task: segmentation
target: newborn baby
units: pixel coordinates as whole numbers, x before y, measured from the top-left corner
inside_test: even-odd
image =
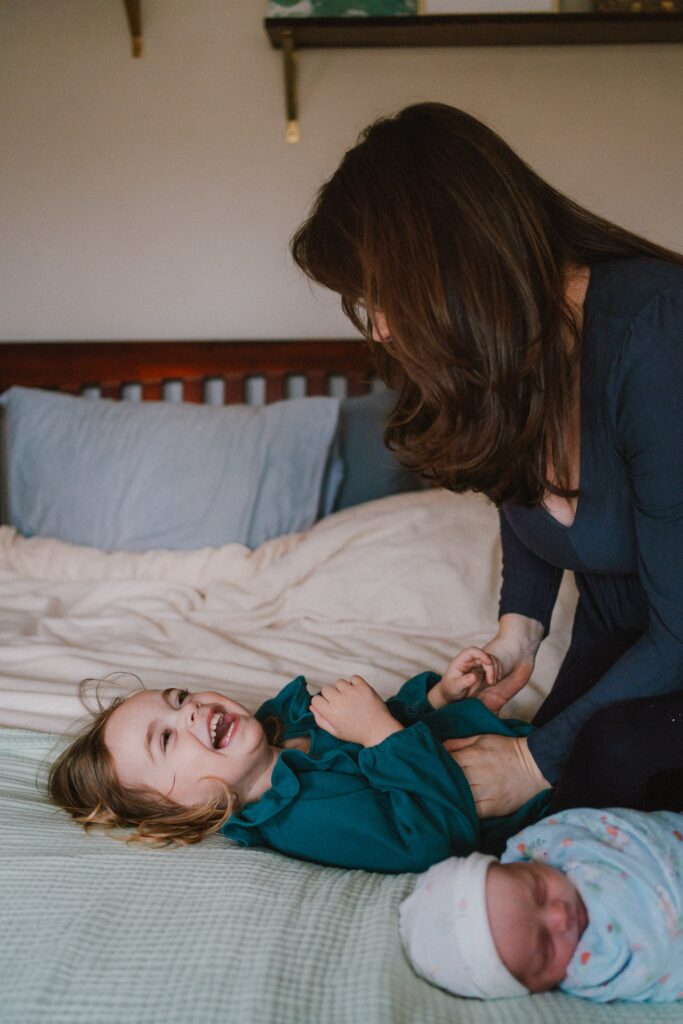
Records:
[[[571,809],[529,827],[510,840],[499,864],[493,857],[475,853],[466,858],[450,858],[419,876],[413,893],[402,903],[400,914],[401,934],[409,959],[420,975],[457,995],[492,999],[559,987],[567,993],[602,1002],[617,999],[664,1002],[683,999],[683,814],[664,811],[649,813],[626,810]]]

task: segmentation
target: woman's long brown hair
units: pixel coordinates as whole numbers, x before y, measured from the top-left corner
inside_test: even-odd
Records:
[[[581,351],[581,327],[565,297],[568,270],[622,258],[648,256],[683,262],[682,258],[589,212],[544,182],[497,134],[470,115],[444,104],[420,103],[370,125],[319,192],[309,216],[291,240],[293,259],[310,278],[340,294],[345,313],[367,338],[374,310],[381,309],[392,333],[388,344],[376,346],[379,372],[398,397],[384,439],[409,466],[455,491],[479,490],[498,503],[508,498],[528,506],[538,503],[547,489],[567,497],[577,493],[571,490],[566,434],[576,390]],[[554,480],[547,480],[548,465],[553,465]]]

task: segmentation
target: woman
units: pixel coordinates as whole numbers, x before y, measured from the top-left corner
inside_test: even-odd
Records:
[[[385,438],[405,463],[454,491],[480,490],[500,507],[503,567],[499,630],[480,656],[488,674],[482,699],[495,711],[529,680],[540,642],[547,633],[563,569],[574,570],[580,596],[569,650],[529,741],[485,736],[452,744],[452,751],[468,776],[482,816],[509,812],[550,783],[556,785],[555,806],[617,803],[643,808],[683,799],[683,258],[592,214],[545,183],[496,134],[472,117],[445,104],[416,104],[369,127],[320,191],[311,213],[292,241],[293,258],[309,277],[339,293],[345,313],[377,345],[381,375],[398,395]],[[453,662],[466,674],[469,652]]]

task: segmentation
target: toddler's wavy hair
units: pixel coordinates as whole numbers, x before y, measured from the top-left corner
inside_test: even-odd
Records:
[[[137,842],[148,846],[189,845],[199,842],[204,836],[219,830],[221,825],[240,808],[237,795],[223,782],[223,793],[201,805],[188,808],[175,803],[155,791],[142,787],[124,787],[116,776],[111,755],[104,740],[105,727],[112,714],[125,700],[126,696],[117,696],[108,704],[103,703],[100,692],[101,686],[112,682],[112,676],[101,680],[84,679],[79,686],[79,698],[91,717],[91,721],[58,756],[49,769],[47,787],[50,798],[86,830],[98,827],[127,842]],[[119,829],[133,829],[132,833],[122,837],[112,834]],[[94,688],[95,707],[90,706],[88,696]],[[130,676],[143,688],[142,682],[135,676]]]

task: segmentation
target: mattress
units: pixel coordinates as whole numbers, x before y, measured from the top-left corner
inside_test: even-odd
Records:
[[[292,860],[272,852],[236,848],[215,836],[195,847],[143,851],[99,834],[85,835],[43,799],[36,783],[60,739],[47,733],[0,728],[0,964],[1,1018],[4,1024],[254,1024],[572,1024],[680,1023],[681,1007],[596,1006],[556,993],[485,1003],[452,998],[413,975],[398,938],[397,909],[413,878],[327,868]]]

